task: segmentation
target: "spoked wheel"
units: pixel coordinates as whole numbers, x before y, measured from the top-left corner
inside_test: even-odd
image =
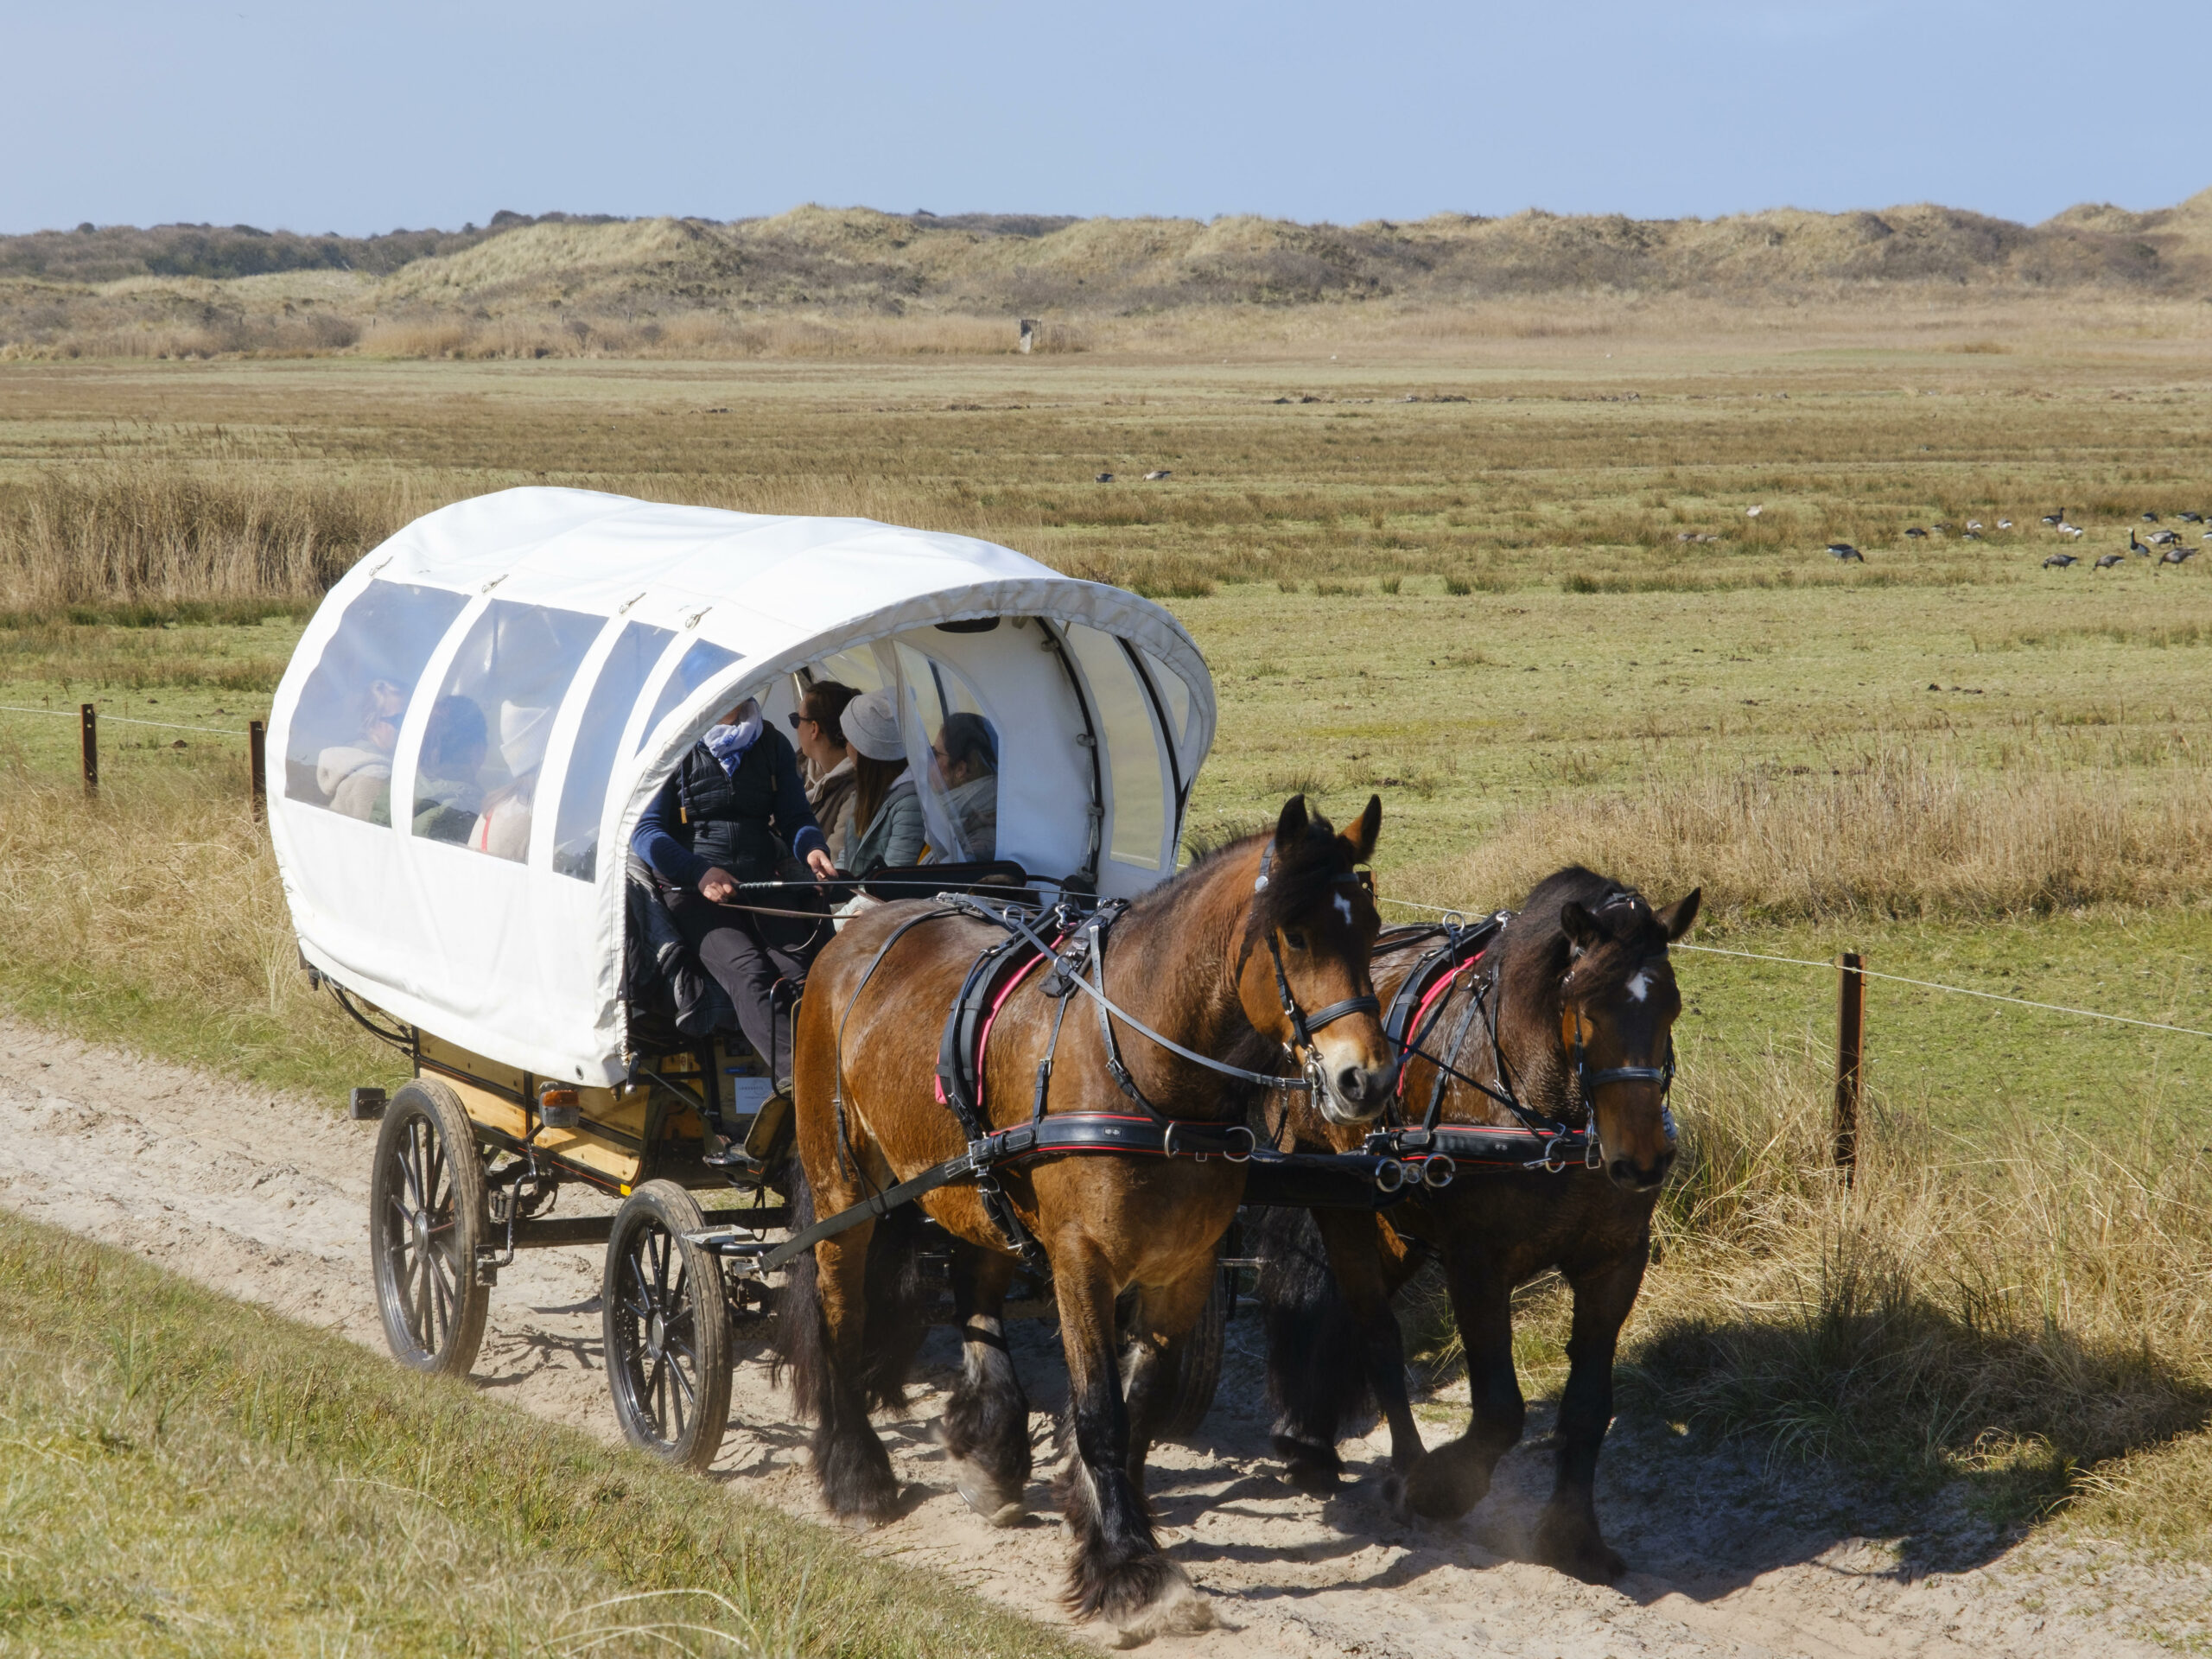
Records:
[[[474,1129],[455,1093],[439,1082],[417,1078],[397,1090],[385,1109],[376,1149],[371,1193],[372,1248],[379,1308],[391,1350],[402,1363],[423,1372],[467,1375],[480,1347],[489,1302],[489,1287],[476,1282],[477,1252],[486,1230],[486,1189]]]
[[[703,1471],[713,1462],[726,1432],[732,1382],[728,1313],[720,1260],[683,1236],[704,1229],[704,1216],[690,1193],[671,1181],[655,1180],[639,1187],[619,1211],[610,1236],[602,1296],[607,1374],[617,1417],[630,1444],[677,1464]]]
[[[1217,1392],[1223,1361],[1230,1300],[1223,1270],[1216,1269],[1210,1294],[1182,1348],[1180,1365],[1166,1403],[1160,1433],[1162,1439],[1180,1440],[1196,1433],[1210,1409]]]

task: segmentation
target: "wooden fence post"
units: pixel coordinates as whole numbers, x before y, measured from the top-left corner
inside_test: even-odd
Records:
[[[88,702],[80,705],[82,768],[84,789],[87,797],[97,796],[99,779],[97,716],[95,705]]]
[[[1855,1172],[1865,1037],[1865,994],[1864,958],[1859,952],[1845,951],[1840,956],[1839,1001],[1836,1085],[1834,1135],[1834,1157],[1836,1166],[1846,1171],[1847,1182]]]
[[[261,720],[250,720],[248,730],[250,757],[251,810],[256,821],[263,820],[266,811],[265,753],[265,725]]]

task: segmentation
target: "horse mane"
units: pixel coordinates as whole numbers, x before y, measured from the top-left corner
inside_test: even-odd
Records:
[[[1560,912],[1569,901],[1579,902],[1597,919],[1611,942],[1631,947],[1625,950],[1597,954],[1590,958],[1594,973],[1581,995],[1609,991],[1653,956],[1662,954],[1668,942],[1650,903],[1638,890],[1576,864],[1557,871],[1533,887],[1505,931],[1497,971],[1521,984],[1532,975],[1555,987],[1567,973],[1573,949],[1560,923]]]
[[[1335,885],[1353,868],[1348,849],[1325,816],[1309,810],[1306,836],[1287,851],[1279,848],[1268,870],[1268,886],[1253,895],[1246,931],[1239,950],[1239,963],[1260,941],[1321,905]],[[1211,834],[1193,843],[1193,862],[1135,901],[1131,912],[1171,908],[1192,897],[1209,880],[1215,868],[1256,842],[1272,841],[1276,830],[1271,826]]]

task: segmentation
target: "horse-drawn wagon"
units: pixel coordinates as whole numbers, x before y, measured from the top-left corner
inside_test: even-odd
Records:
[[[285,765],[270,826],[305,963],[363,1025],[404,1052],[414,1077],[390,1096],[357,1090],[355,1116],[381,1117],[370,1210],[378,1299],[393,1353],[416,1369],[465,1374],[475,1358],[497,1274],[521,1249],[604,1244],[607,1375],[622,1427],[633,1442],[702,1466],[721,1442],[729,1387],[730,1324],[768,1307],[758,1260],[791,1219],[771,1183],[790,1137],[773,1057],[754,1052],[726,1015],[675,1012],[646,896],[626,857],[633,825],[662,782],[719,715],[748,695],[780,726],[817,678],[892,694],[930,831],[931,864],[874,873],[865,890],[889,899],[963,886],[1083,907],[1133,897],[1173,873],[1189,790],[1214,734],[1212,682],[1196,645],[1160,607],[975,540],[855,520],[778,518],[651,504],[574,490],[519,489],[461,503],[419,519],[364,558],[331,592],[306,631],[275,700],[270,734]],[[949,715],[985,719],[997,737],[995,827],[981,846],[933,778],[929,746]],[[613,1213],[556,1214],[561,1193],[580,1188],[622,1202]]]

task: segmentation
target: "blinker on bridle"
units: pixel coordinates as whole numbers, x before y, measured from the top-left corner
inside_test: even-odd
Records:
[[[1284,1045],[1287,1054],[1302,1065],[1317,1103],[1324,1083],[1320,1061],[1313,1044],[1313,1034],[1338,1020],[1356,1014],[1380,1014],[1379,999],[1371,992],[1331,1003],[1308,1015],[1300,1009],[1289,986],[1277,930],[1269,928],[1267,938],[1282,1010],[1293,1030],[1294,1040]],[[1255,898],[1269,887],[1274,843],[1271,839],[1263,849],[1254,891]],[[1332,885],[1356,887],[1372,893],[1371,876],[1357,871],[1343,871],[1332,878]]]
[[[1589,1071],[1582,1032],[1583,1018],[1573,1000],[1562,996],[1562,1037],[1568,1048],[1580,1103],[1588,1111],[1593,1133],[1595,1126],[1594,1089],[1615,1083],[1654,1083],[1660,1087],[1662,1122],[1669,1143],[1672,1146],[1677,1135],[1668,1098],[1675,1073],[1675,1058],[1670,1030],[1665,1062],[1660,1066],[1620,1066]]]

